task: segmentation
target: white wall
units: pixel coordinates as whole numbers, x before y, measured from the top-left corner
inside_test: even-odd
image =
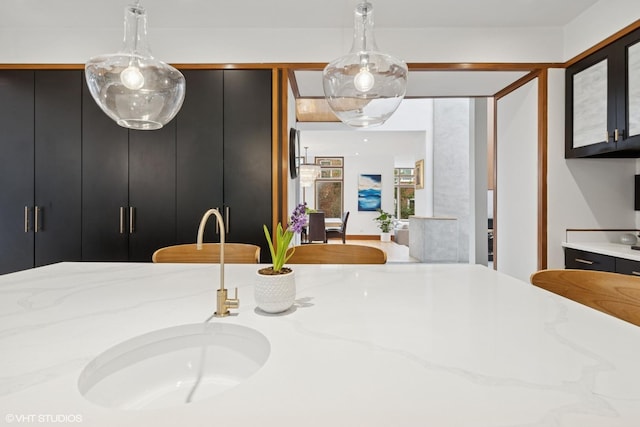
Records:
[[[600,0],[582,14],[575,19],[564,28],[564,56],[565,60],[570,59],[583,52],[607,38],[619,30],[631,24],[640,18],[640,1],[634,0]]]
[[[497,242],[496,265],[498,270],[525,281],[529,280],[529,275],[537,269],[537,198],[538,191],[537,174],[537,101],[538,81],[534,80],[499,100],[496,113],[497,125],[496,170],[497,174],[496,189],[497,202],[496,223],[497,227],[496,238]]]
[[[154,28],[153,5],[147,5],[149,24],[149,41],[155,57],[168,63],[237,63],[282,62],[327,62],[348,52],[352,41],[352,28],[294,28],[280,29],[268,28],[268,21],[263,28]],[[376,28],[376,39],[381,49],[385,49],[408,62],[546,62],[562,60],[562,30],[558,28],[506,28],[494,29],[472,28]],[[87,24],[80,29],[50,27],[42,29],[0,28],[0,63],[85,63],[91,56],[119,51],[121,47],[123,28],[122,13],[124,6],[115,5],[112,27],[102,28]],[[89,21],[91,13],[87,13],[81,18]],[[194,13],[188,8],[182,8],[188,13]]]
[[[394,161],[392,156],[378,155],[369,155],[365,153],[357,156],[353,155],[344,155],[343,204],[343,211],[350,211],[347,234],[352,235],[376,235],[381,232],[373,218],[378,216],[378,212],[364,211],[358,211],[358,182],[360,174],[382,174],[382,182],[381,199],[382,209],[393,214],[394,204]],[[309,207],[316,208],[315,199],[315,193],[313,187],[306,190],[306,200]],[[321,152],[315,151],[314,156],[336,156],[335,152]],[[310,157],[309,161],[314,160]]]
[[[635,228],[634,189],[635,159],[564,159],[565,144],[564,137],[564,70],[552,70],[549,74],[549,91],[548,162],[548,251],[548,268],[564,268],[564,253],[561,245],[566,239],[565,229],[570,228]]]
[[[414,214],[418,216],[433,216],[434,173],[433,142],[434,131],[433,104],[433,100],[429,100],[429,108],[422,118],[425,124],[426,131],[424,135],[424,142],[416,153],[415,161],[422,159],[424,160],[424,187],[421,189],[415,189],[414,194]]]

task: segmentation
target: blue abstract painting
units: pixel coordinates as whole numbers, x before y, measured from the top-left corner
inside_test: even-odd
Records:
[[[359,176],[358,187],[358,211],[375,211],[381,207],[381,174],[362,174]]]

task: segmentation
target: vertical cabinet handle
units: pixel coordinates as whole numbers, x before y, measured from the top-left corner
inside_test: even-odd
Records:
[[[225,230],[228,235],[229,232],[229,217],[230,209],[227,205],[225,208]]]
[[[132,234],[135,232],[135,207],[129,207],[129,233]]]
[[[30,225],[29,220],[29,216],[30,210],[28,206],[25,206],[24,209],[24,232],[27,233],[29,232]]]
[[[620,130],[616,129],[614,131],[614,141],[617,142],[619,138],[619,131]]]
[[[37,233],[40,229],[40,218],[39,218],[41,210],[38,206],[35,206],[34,209],[34,232]]]
[[[124,234],[125,232],[125,207],[121,206],[119,210],[120,217],[119,220],[119,230],[120,234]]]

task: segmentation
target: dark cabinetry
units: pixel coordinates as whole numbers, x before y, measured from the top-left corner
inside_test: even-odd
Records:
[[[566,118],[565,157],[640,157],[640,30],[636,30],[628,35],[601,49],[566,69]]]
[[[180,243],[195,242],[200,219],[207,209],[218,207],[227,219],[228,232],[227,241],[253,243],[263,246],[262,255],[268,254],[261,224],[271,224],[271,182],[272,99],[271,70],[186,70],[187,92],[182,109],[173,121],[158,131],[131,131],[117,125],[99,109],[89,94],[80,71],[18,71],[0,71],[0,149],[0,177],[3,187],[0,197],[0,274],[58,261],[150,261],[153,251],[160,247]],[[216,241],[214,223],[207,227],[206,241]]]
[[[81,123],[80,119],[82,76],[80,71],[7,71],[0,71],[0,148],[0,181],[2,185],[0,196],[0,274],[66,260],[81,260],[80,220],[81,214]]]
[[[570,269],[596,270],[614,272],[615,270],[615,257],[569,248],[565,248],[565,268]]]
[[[640,275],[640,261],[636,261],[617,257],[569,248],[565,248],[565,268],[571,269],[595,270],[613,272],[631,275]]]
[[[224,205],[228,220],[228,241],[251,243],[261,246],[261,261],[266,262],[270,259],[269,252],[263,230],[264,223],[270,228],[272,203],[271,150],[272,117],[271,110],[271,70],[231,70],[224,73]]]
[[[249,243],[261,246],[261,258],[268,261],[268,250],[262,229],[263,224],[271,224],[272,193],[271,152],[272,117],[271,70],[238,70],[210,71],[194,70],[184,72],[188,87],[184,105],[177,117],[177,144],[178,221],[177,238],[180,243],[194,242],[201,217],[210,208],[218,208],[225,220],[227,241]],[[206,228],[205,241],[219,241],[217,227],[213,220]]]
[[[85,147],[83,178],[83,259],[149,261],[155,249],[172,244],[195,242],[200,218],[210,208],[218,208],[223,213],[228,230],[227,241],[263,244],[262,223],[271,223],[271,72],[266,70],[184,70],[187,91],[183,107],[174,120],[159,131],[128,131],[116,125],[98,109],[87,90],[84,96],[83,141]],[[206,241],[217,240],[215,224],[207,226]]]
[[[187,91],[183,107],[174,120],[159,131],[128,131],[116,125],[98,109],[87,90],[84,96],[83,141],[85,147],[83,180],[83,259],[149,261],[154,250],[171,244],[195,242],[200,218],[210,208],[218,208],[223,214],[227,228],[226,240],[264,245],[262,225],[271,223],[271,72],[266,70],[186,70]],[[212,223],[206,229],[205,241],[215,241],[217,227]]]
[[[176,195],[175,180],[175,120],[158,131],[129,131],[117,125],[98,108],[85,86],[83,96],[83,163],[82,186],[83,199],[82,234],[82,259],[88,261],[149,261],[154,249],[175,243],[175,199]]]

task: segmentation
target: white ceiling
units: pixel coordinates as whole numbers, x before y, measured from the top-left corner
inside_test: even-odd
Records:
[[[183,27],[220,28],[350,28],[353,20],[353,10],[358,0],[274,0],[270,1],[258,0],[230,1],[213,0],[142,0],[140,4],[148,9],[150,23],[157,28],[179,28]],[[400,28],[449,27],[562,27],[598,1],[596,0],[370,0],[375,8],[375,27]],[[135,0],[1,0],[0,5],[0,28],[35,28],[58,27],[107,28],[121,26],[123,8]]]

